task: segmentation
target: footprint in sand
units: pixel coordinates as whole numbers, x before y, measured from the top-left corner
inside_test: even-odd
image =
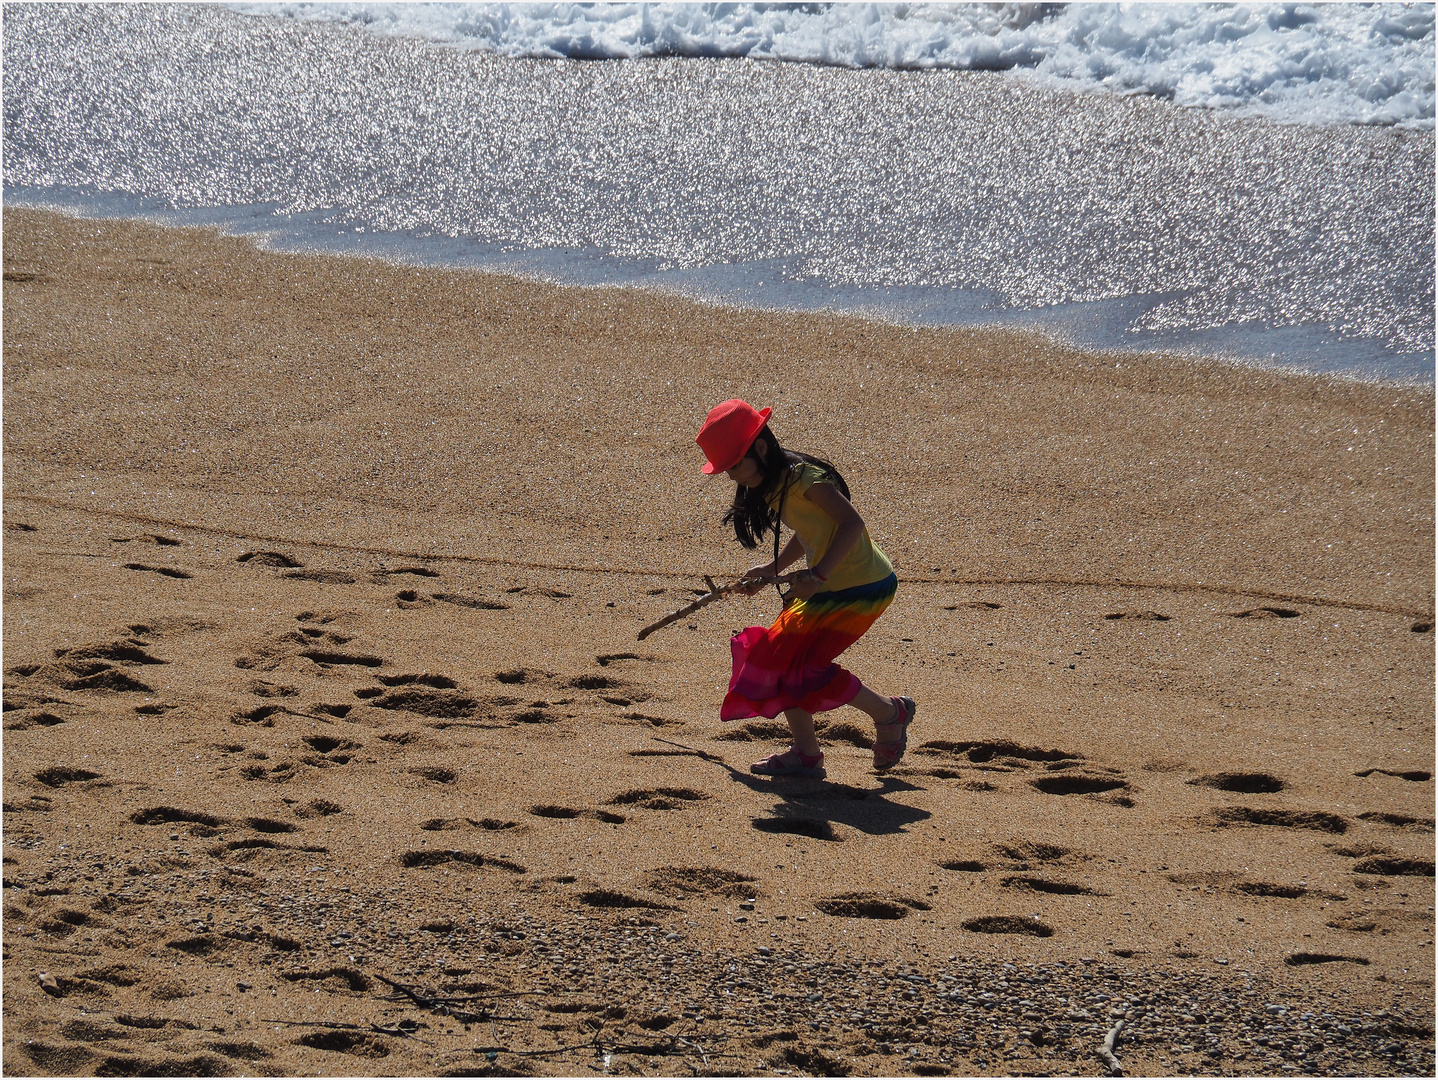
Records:
[[[993,934],[1012,934],[1033,936],[1046,938],[1052,936],[1054,932],[1052,928],[1036,918],[1029,916],[999,915],[990,915],[967,920],[962,925],[963,929],[976,933]]]
[[[130,641],[93,644],[55,650],[55,660],[49,663],[11,668],[7,674],[38,682],[48,682],[65,690],[154,693],[152,688],[117,665],[162,665],[168,662],[152,656]]]
[[[287,715],[314,720],[326,720],[328,716],[338,715],[343,716],[343,711],[335,713],[334,710],[348,710],[349,706],[318,706],[316,710],[326,710],[328,715],[323,715],[290,708],[283,705],[270,704],[241,711],[231,717],[230,723],[238,725],[254,724],[260,727],[270,728],[275,726],[275,717],[283,715]]]
[[[1433,934],[1433,916],[1431,912],[1416,912],[1394,907],[1386,908],[1365,907],[1363,910],[1343,913],[1325,923],[1327,927],[1353,933],[1375,933],[1384,936],[1403,932]]]
[[[397,681],[388,684],[393,688],[386,691],[371,692],[367,689],[356,690],[355,694],[372,707],[387,710],[409,712],[438,719],[456,719],[473,718],[478,715],[481,704],[479,699],[458,689],[453,679],[441,676],[399,676]]]
[[[4,724],[4,731],[21,731],[39,727],[52,727],[65,723],[64,719],[52,712],[41,710],[20,709],[15,711],[13,715],[7,718]]]
[[[345,966],[332,966],[327,968],[298,970],[279,973],[282,979],[292,982],[305,982],[336,983],[336,988],[341,987],[350,991],[359,992],[370,990],[373,986],[372,981],[356,969]]]
[[[650,891],[676,899],[684,899],[696,896],[721,896],[739,899],[754,898],[763,894],[756,889],[757,879],[739,872],[711,867],[691,867],[669,866],[650,871],[644,878],[644,886]]]
[[[451,593],[431,593],[432,600],[461,607],[477,610],[488,610],[495,611],[508,610],[510,605],[497,601]]]
[[[1412,782],[1426,782],[1432,780],[1433,774],[1426,770],[1393,770],[1382,768],[1368,768],[1354,773],[1356,777],[1365,778],[1375,774],[1398,778]]]
[[[926,769],[916,769],[912,771],[919,775],[929,776],[939,779],[961,781],[957,786],[965,790],[983,792],[990,792],[998,790],[997,785],[986,780],[978,780],[967,777],[965,773],[952,769],[941,767]]]
[[[832,842],[842,842],[843,838],[828,820],[793,817],[753,818],[751,823],[756,830],[771,833],[802,836],[818,840]]]
[[[451,769],[437,766],[420,766],[411,768],[407,772],[433,783],[447,785],[455,783],[458,778],[457,774]]]
[[[354,654],[325,649],[301,649],[298,655],[311,660],[322,667],[351,666],[374,667],[382,666],[384,661],[381,657],[365,654]]]
[[[377,676],[377,681],[388,687],[407,686],[424,686],[436,689],[456,689],[458,685],[457,681],[450,677],[436,674],[423,673],[419,674],[403,674],[387,676]]]
[[[373,572],[371,579],[375,584],[386,584],[392,576],[405,575],[426,578],[437,578],[441,576],[438,572],[430,568],[422,566],[410,566],[391,569],[382,568]]]
[[[558,819],[576,819],[582,817],[592,817],[608,824],[624,824],[627,820],[625,816],[604,810],[585,810],[560,805],[540,804],[530,808],[529,813],[535,816]]]
[[[135,571],[150,572],[174,579],[191,579],[193,575],[185,571],[171,567],[155,566],[134,562],[122,564],[123,568]]]
[[[478,853],[455,850],[426,850],[409,850],[399,856],[401,865],[407,869],[422,868],[432,868],[438,866],[451,866],[501,869],[511,873],[520,874],[528,873],[525,867],[508,860]]]
[[[252,859],[260,855],[286,857],[297,854],[329,854],[328,846],[312,844],[291,844],[269,839],[266,835],[222,842],[210,848],[207,853],[215,859],[236,861]]]
[[[1056,844],[1038,841],[1020,840],[990,844],[992,852],[999,857],[1010,861],[1016,869],[1026,869],[1029,863],[1054,864],[1074,864],[1091,860],[1092,856],[1082,852]]]
[[[353,751],[361,749],[363,745],[352,740],[331,736],[315,735],[303,737],[301,741],[312,749],[314,753],[305,757],[305,763],[320,768],[348,765],[354,756]]]
[[[129,820],[135,824],[145,826],[157,824],[196,823],[211,827],[218,827],[229,823],[229,819],[202,811],[194,811],[168,806],[161,806],[137,810],[130,815]]]
[[[1299,885],[1265,882],[1241,881],[1228,885],[1228,891],[1237,895],[1261,898],[1288,899],[1299,899],[1307,897],[1328,901],[1342,901],[1347,899],[1346,895]]]
[[[1435,819],[1431,817],[1423,817],[1383,811],[1367,811],[1357,815],[1359,819],[1405,830],[1423,832],[1434,832]]]
[[[152,533],[146,533],[134,538],[138,542],[152,544],[158,546],[178,546],[182,544],[181,540],[173,537]],[[128,538],[111,538],[111,542],[125,543],[129,542]]]
[[[41,783],[52,788],[58,788],[68,784],[85,782],[103,779],[102,774],[79,768],[57,766],[53,766],[35,773],[34,778]]]
[[[1067,771],[1030,779],[1028,783],[1041,792],[1054,795],[1094,795],[1114,793],[1108,800],[1116,805],[1132,807],[1133,801],[1125,795],[1117,794],[1130,788],[1129,782],[1121,776],[1089,772],[1071,772]]]
[[[822,913],[836,917],[887,920],[898,920],[906,917],[914,910],[930,910],[930,905],[922,901],[906,898],[873,893],[856,892],[823,899],[815,902],[815,908]]]
[[[1265,606],[1234,612],[1225,613],[1231,618],[1248,619],[1290,619],[1300,617],[1301,613],[1296,610],[1278,607]]]
[[[492,678],[504,685],[519,685],[530,684],[547,680],[550,676],[543,672],[527,668],[516,668],[495,673]]]
[[[937,864],[943,869],[951,872],[972,873],[984,873],[987,869],[986,865],[980,861],[968,859],[943,860]]]
[[[1417,858],[1385,854],[1367,857],[1356,862],[1353,868],[1354,874],[1365,874],[1385,876],[1410,876],[1435,877],[1435,863],[1433,859]]]
[[[472,829],[494,832],[503,831],[520,827],[520,823],[501,819],[487,818],[478,820],[467,818],[448,819],[444,818],[434,818],[421,823],[418,827],[425,831],[462,831]]]
[[[821,742],[828,745],[843,743],[865,750],[871,750],[874,744],[872,728],[866,730],[863,726],[850,721],[839,721],[825,724],[818,732]]]
[[[25,803],[18,803],[7,801],[3,802],[3,811],[8,814],[16,814],[28,812],[48,813],[54,809],[54,801],[48,796],[37,794],[30,794]]]
[[[625,792],[610,799],[608,805],[631,806],[638,808],[660,810],[684,809],[685,804],[709,799],[711,795],[689,788],[658,787],[660,788],[635,789]]]
[[[293,823],[262,817],[249,817],[242,820],[242,824],[247,828],[253,831],[270,834],[298,832],[299,827]]]
[[[522,594],[543,596],[550,599],[559,600],[572,598],[573,594],[568,593],[558,589],[523,586],[515,586],[505,589],[506,594]]]
[[[374,1035],[342,1031],[313,1032],[295,1039],[295,1045],[324,1051],[342,1053],[366,1059],[386,1058],[392,1051],[388,1042]]]
[[[630,652],[620,652],[622,653],[601,654],[596,657],[596,662],[602,667],[623,660],[633,660],[649,662],[657,662],[658,658],[652,655],[643,655]]]
[[[600,888],[589,890],[579,893],[577,899],[589,907],[619,909],[632,909],[662,911],[680,910],[671,905],[634,896],[613,890]]]
[[[1285,781],[1268,773],[1258,772],[1224,772],[1204,775],[1188,781],[1189,785],[1209,787],[1217,790],[1249,794],[1274,793],[1284,790],[1287,786]]]
[[[1071,895],[1104,896],[1108,894],[1079,883],[1024,875],[1011,875],[1000,880],[1000,885],[1005,888],[1054,895]]]
[[[1035,762],[1076,762],[1084,760],[1083,755],[1066,751],[1025,746],[1006,740],[958,741],[934,740],[922,744],[916,750],[917,754],[955,758],[990,767],[999,766],[1011,769],[1027,769]]]
[[[790,730],[786,724],[772,721],[753,721],[737,725],[733,729],[713,737],[717,741],[753,742],[757,741],[766,742],[790,738]]]
[[[1155,621],[1162,622],[1171,621],[1171,617],[1151,610],[1143,610],[1141,611],[1128,611],[1111,613],[1104,615],[1104,620],[1131,621]]]
[[[342,646],[353,640],[350,636],[333,629],[327,630],[321,627],[341,616],[337,614],[320,615],[312,612],[304,612],[296,617],[300,623],[319,622],[320,626],[304,625],[265,640],[251,648],[250,652],[235,659],[235,666],[243,670],[272,671],[287,661],[299,657],[306,658],[326,669],[346,665],[377,667],[384,663],[381,658],[362,654],[349,654],[338,649],[320,646]]]
[[[1304,952],[1299,952],[1285,956],[1284,963],[1289,966],[1297,966],[1332,963],[1348,963],[1366,966],[1370,964],[1369,960],[1363,957],[1324,953]]]
[[[647,724],[656,728],[666,728],[687,726],[685,721],[679,719],[657,716],[637,711],[630,711],[620,714],[620,719],[631,722]]]
[[[351,585],[356,584],[358,579],[353,575],[343,571],[319,569],[297,569],[283,572],[278,576],[288,579],[335,585]]]
[[[292,811],[297,817],[304,818],[330,816],[343,813],[345,808],[333,801],[321,798],[317,798],[304,805],[295,807]]]
[[[1212,811],[1208,819],[1217,825],[1244,825],[1307,829],[1339,834],[1347,832],[1349,822],[1337,815],[1320,811],[1298,811],[1241,807],[1226,807]]]
[[[282,552],[270,550],[254,550],[244,552],[237,557],[236,561],[253,565],[288,569],[301,568],[305,565],[292,556]]]

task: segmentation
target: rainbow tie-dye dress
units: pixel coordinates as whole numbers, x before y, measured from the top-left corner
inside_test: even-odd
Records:
[[[896,593],[897,580],[890,562],[865,530],[859,541],[827,579],[827,589],[806,600],[791,597],[772,627],[751,626],[731,638],[733,664],[730,686],[720,709],[721,721],[760,716],[772,719],[790,707],[817,714],[850,703],[862,685],[859,679],[834,661],[884,612]],[[815,482],[825,482],[825,472],[804,462],[792,468],[788,491],[782,502],[782,520],[801,537],[810,567],[823,558],[838,526],[819,506],[802,497]]]

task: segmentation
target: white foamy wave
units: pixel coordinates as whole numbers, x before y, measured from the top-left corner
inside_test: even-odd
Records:
[[[1008,70],[1075,90],[1154,94],[1184,106],[1235,110],[1288,123],[1434,126],[1435,16],[1432,4],[702,4],[668,3],[554,4],[248,3],[231,5],[256,16],[345,22],[381,34],[410,37],[514,57],[609,59],[652,57],[744,57],[826,65],[912,69]]]

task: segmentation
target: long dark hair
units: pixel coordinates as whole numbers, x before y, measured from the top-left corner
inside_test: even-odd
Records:
[[[754,549],[769,531],[773,529],[776,561],[783,501],[789,483],[791,466],[800,462],[815,465],[824,472],[826,481],[832,482],[847,498],[851,498],[848,486],[835,466],[824,459],[783,448],[767,424],[754,440],[764,439],[768,447],[767,454],[761,457],[752,443],[745,456],[754,459],[760,470],[764,481],[753,489],[737,484],[733,503],[724,516],[723,524],[733,524],[738,542],[745,548]],[[771,509],[769,499],[776,499],[779,508]]]

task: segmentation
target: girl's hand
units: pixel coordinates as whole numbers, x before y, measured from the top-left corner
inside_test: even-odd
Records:
[[[761,579],[776,576],[775,565],[772,562],[753,567],[746,571],[742,576],[738,591],[751,596],[756,594],[767,586]]]
[[[802,600],[808,600],[825,588],[824,583],[817,578],[809,574],[803,574],[792,582],[790,586],[790,593]]]

